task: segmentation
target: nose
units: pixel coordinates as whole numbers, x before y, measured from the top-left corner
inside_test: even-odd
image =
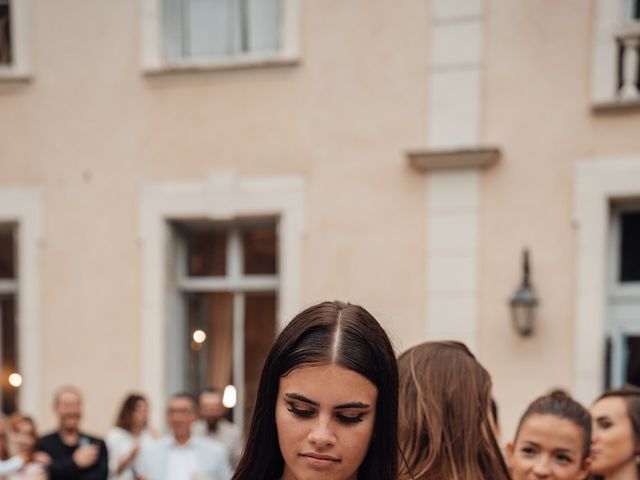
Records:
[[[316,448],[325,448],[334,444],[336,440],[331,424],[330,420],[319,416],[309,432],[308,437],[309,442]]]
[[[537,478],[542,478],[540,479],[549,478],[551,471],[549,467],[549,462],[547,458],[541,458],[536,461],[533,468],[533,472]]]

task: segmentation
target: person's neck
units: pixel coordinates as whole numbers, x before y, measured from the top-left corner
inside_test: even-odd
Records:
[[[215,432],[217,431],[220,419],[216,418],[217,419],[205,419],[209,433]]]
[[[174,433],[174,438],[177,444],[180,445],[184,445],[189,441],[190,437],[190,435],[189,434],[179,435],[175,435]]]
[[[142,426],[132,426],[130,432],[133,436],[137,437],[141,434],[144,429]]]
[[[70,445],[74,445],[78,443],[80,435],[78,428],[72,429],[66,429],[63,427],[59,429],[59,434],[64,443]]]
[[[604,476],[605,480],[639,480],[640,478],[638,475],[638,467],[636,463],[635,464],[635,458],[625,464],[620,468],[610,475]]]

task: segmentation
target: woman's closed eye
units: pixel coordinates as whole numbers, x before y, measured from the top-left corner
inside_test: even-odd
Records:
[[[316,413],[314,409],[302,406],[293,402],[288,402],[288,408],[287,406],[288,411],[299,417],[308,418],[312,417]]]
[[[353,424],[361,422],[366,413],[362,412],[357,414],[337,413],[336,417],[341,423],[348,424]]]

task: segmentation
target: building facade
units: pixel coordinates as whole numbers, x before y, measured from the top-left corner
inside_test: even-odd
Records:
[[[161,426],[166,393],[209,385],[237,387],[236,421],[243,422],[250,413],[264,356],[278,330],[302,307],[336,297],[366,306],[390,333],[398,352],[427,339],[455,338],[468,344],[492,374],[506,433],[529,401],[553,387],[565,387],[587,404],[606,386],[640,379],[640,4],[637,0],[514,1],[510,0],[321,0],[58,0],[0,0],[0,266],[2,406],[5,411],[20,408],[36,416],[44,428],[52,427],[51,396],[58,386],[72,382],[86,392],[86,427],[101,433],[112,423],[118,403],[132,389],[150,396],[154,423]],[[523,251],[528,250],[531,281],[537,300],[532,334],[523,337],[514,327],[510,300],[522,281]]]

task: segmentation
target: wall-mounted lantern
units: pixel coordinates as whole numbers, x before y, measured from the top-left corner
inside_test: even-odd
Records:
[[[529,252],[526,248],[523,252],[523,277],[521,285],[510,299],[511,315],[513,324],[517,332],[524,337],[529,336],[533,333],[535,317],[535,311],[538,301],[530,282]]]

